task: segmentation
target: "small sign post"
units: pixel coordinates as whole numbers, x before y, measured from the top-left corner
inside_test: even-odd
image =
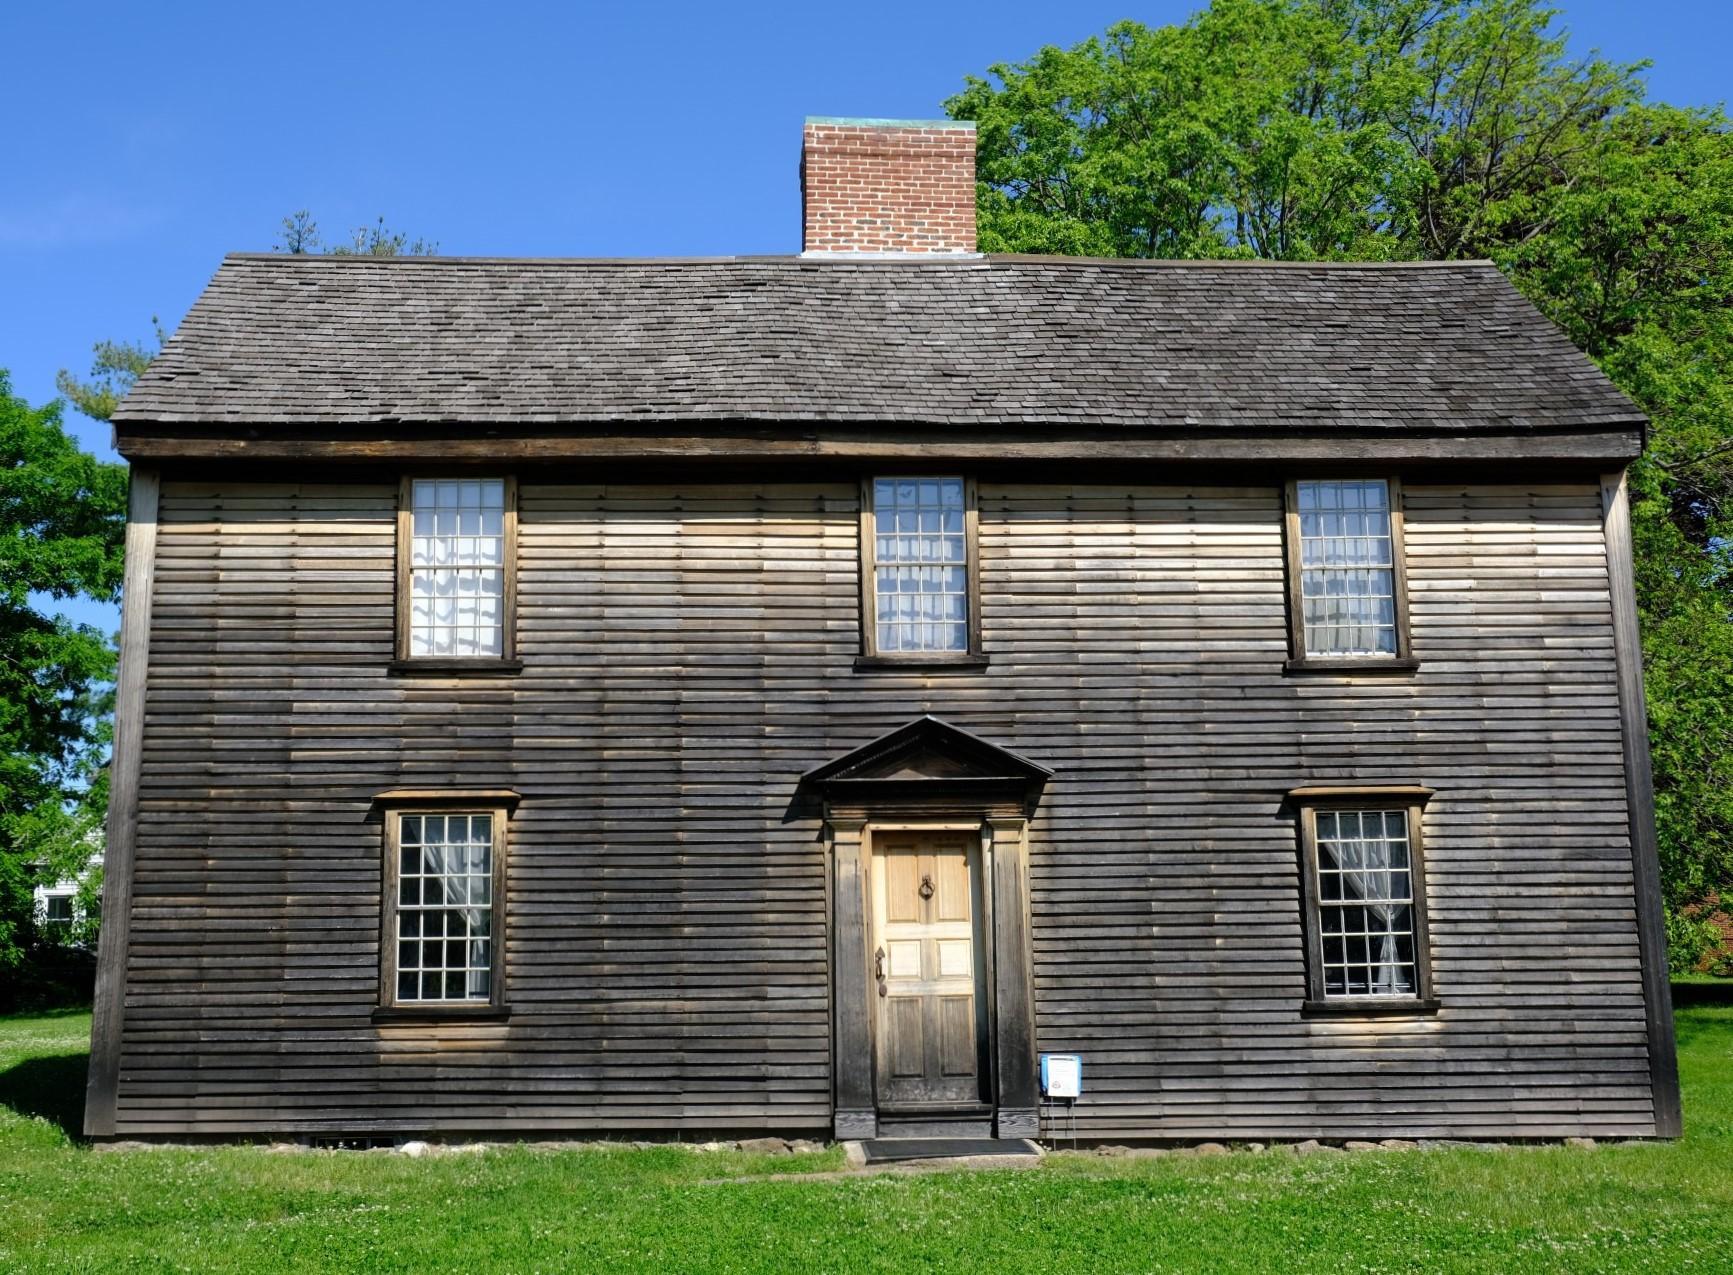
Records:
[[[1082,1093],[1081,1056],[1074,1054],[1041,1054],[1040,1059],[1040,1081],[1043,1098],[1049,1103],[1059,1101],[1065,1104],[1064,1110],[1070,1118],[1073,1146],[1076,1142],[1075,1105]]]

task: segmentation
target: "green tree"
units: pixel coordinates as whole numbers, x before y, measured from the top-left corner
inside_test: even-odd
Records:
[[[104,340],[94,345],[92,368],[86,380],[63,368],[57,374],[56,385],[80,412],[96,420],[109,421],[115,409],[167,340],[167,334],[156,316],[152,317],[154,343]],[[438,253],[438,243],[388,228],[382,215],[374,224],[356,228],[347,240],[327,245],[309,211],[299,210],[282,219],[279,239],[272,250],[293,255],[310,254],[384,256],[431,255]]]
[[[95,344],[92,369],[88,380],[81,380],[64,368],[55,377],[57,386],[79,411],[94,419],[108,421],[121,400],[156,355],[167,338],[160,321],[153,315],[154,345],[125,341],[102,341]]]
[[[1682,959],[1695,964],[1721,937],[1691,915],[1733,895],[1733,533],[1733,135],[1722,113],[1643,105],[1610,120],[1597,147],[1537,204],[1544,231],[1499,249],[1499,258],[1528,293],[1650,414],[1653,424],[1646,454],[1633,468],[1633,528],[1657,797],[1657,823],[1675,947]],[[1714,959],[1733,961],[1724,948]]]
[[[985,250],[1197,257],[1229,255],[1289,259],[1360,259],[1485,256],[1489,246],[1532,229],[1525,215],[1534,196],[1566,179],[1573,160],[1595,149],[1603,120],[1641,99],[1640,67],[1565,58],[1565,41],[1549,29],[1553,13],[1529,0],[1220,0],[1185,24],[1155,29],[1125,21],[1067,51],[1049,46],[1024,63],[995,65],[945,104],[952,116],[978,122],[981,240]]]
[[[1571,55],[1554,10],[1532,0],[1218,0],[1186,23],[1154,30],[1129,21],[1070,49],[1043,48],[1025,62],[995,65],[945,104],[951,116],[978,121],[980,239],[984,250],[1137,256],[1379,260],[1491,258],[1651,415],[1649,449],[1632,470],[1633,514],[1663,872],[1676,961],[1695,963],[1710,935],[1689,917],[1733,891],[1733,301],[1733,134],[1722,112],[1645,104],[1640,66]]]
[[[75,874],[87,859],[105,800],[105,728],[115,656],[105,633],[39,610],[39,603],[82,596],[111,600],[118,596],[122,571],[126,474],[122,465],[103,463],[81,450],[63,428],[59,402],[35,409],[11,393],[9,377],[0,371],[0,974],[15,974],[33,938],[31,888],[41,880]]]
[[[327,253],[331,255],[400,256],[425,256],[438,254],[438,243],[388,228],[382,215],[372,224],[355,228],[347,240],[326,244],[309,210],[298,210],[283,219],[279,241],[272,250],[293,255]]]

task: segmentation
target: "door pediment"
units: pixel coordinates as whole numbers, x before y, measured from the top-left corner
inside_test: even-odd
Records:
[[[800,787],[831,805],[858,805],[886,801],[954,800],[967,794],[988,801],[1012,801],[1031,808],[1053,771],[930,714],[915,720],[804,774]]]

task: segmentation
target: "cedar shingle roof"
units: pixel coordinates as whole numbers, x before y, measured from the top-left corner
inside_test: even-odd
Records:
[[[228,257],[174,336],[113,417],[117,424],[523,423],[733,421],[908,422],[942,427],[1061,425],[1234,432],[1498,432],[1629,426],[1643,415],[1488,263],[1392,265],[1133,262],[1007,257],[932,262],[744,258],[671,261],[235,256]]]

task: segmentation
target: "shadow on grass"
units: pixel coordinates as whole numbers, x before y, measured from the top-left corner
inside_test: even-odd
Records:
[[[0,1105],[26,1117],[41,1117],[58,1126],[72,1139],[82,1141],[86,1083],[89,1061],[88,1052],[29,1058],[0,1073]]]
[[[1733,1005],[1733,979],[1724,979],[1713,982],[1681,981],[1672,983],[1672,998],[1675,1006],[1699,1005]]]

